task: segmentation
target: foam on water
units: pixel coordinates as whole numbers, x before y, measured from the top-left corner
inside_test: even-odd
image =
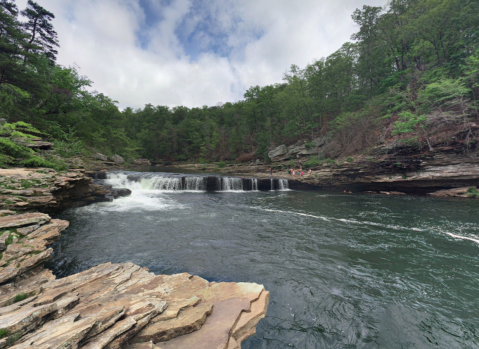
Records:
[[[406,227],[397,225],[385,224],[367,221],[361,221],[350,219],[338,218],[307,214],[299,212],[270,209],[254,207],[254,209],[259,210],[270,212],[276,212],[281,213],[301,216],[308,217],[316,219],[320,219],[324,221],[336,221],[346,223],[361,225],[366,225],[379,227],[388,229],[399,230],[410,230],[420,232],[432,232],[437,231],[441,233],[452,237],[458,239],[471,241],[479,244],[479,237],[473,235],[473,237],[469,237],[460,235],[445,231],[441,229],[425,229],[414,227]]]

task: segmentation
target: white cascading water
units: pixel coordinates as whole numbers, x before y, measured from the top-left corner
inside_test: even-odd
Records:
[[[218,187],[223,191],[243,191],[243,179],[241,178],[223,177],[222,176],[220,180],[221,186]]]
[[[168,181],[166,177],[151,176],[132,178],[126,173],[108,173],[105,183],[115,188],[126,188],[131,190],[131,195],[119,198],[110,203],[106,204],[101,203],[97,205],[88,206],[88,208],[94,210],[123,212],[141,210],[156,211],[174,209],[180,209],[184,206],[168,198],[161,194],[163,188],[169,188],[165,190],[172,190],[181,186],[181,181],[172,180]]]
[[[256,178],[252,178],[251,181],[251,185],[252,191],[258,191],[258,179]]]
[[[185,180],[185,186],[184,190],[191,191],[205,191],[206,189],[206,178],[204,177],[186,177]]]
[[[270,179],[271,185],[271,189],[269,190],[274,191],[274,183],[273,179]]]
[[[286,179],[280,179],[278,180],[279,190],[289,190],[289,181]]]
[[[162,176],[154,174],[155,175],[147,174],[133,179],[124,173],[108,173],[108,178],[105,183],[112,185],[115,188],[126,188],[133,191],[137,190],[164,191],[180,191],[184,190],[191,191],[206,191],[206,179],[203,177],[185,177],[185,184],[183,185],[181,177]]]

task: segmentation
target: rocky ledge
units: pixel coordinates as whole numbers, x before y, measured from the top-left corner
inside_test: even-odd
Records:
[[[0,348],[110,348],[164,348],[229,349],[240,348],[242,341],[255,333],[255,326],[265,315],[270,295],[262,285],[247,283],[210,283],[203,279],[186,273],[173,275],[156,275],[132,263],[118,264],[102,264],[81,273],[57,280],[52,272],[43,268],[43,264],[54,251],[48,247],[69,225],[68,221],[52,219],[47,214],[37,213],[16,214],[11,211],[0,211],[0,248],[3,252],[0,261]]]
[[[115,197],[128,195],[132,192],[126,189],[119,191],[92,183],[92,178],[86,175],[84,170],[71,170],[67,172],[58,172],[51,169],[39,168],[32,169],[20,168],[12,169],[0,169],[0,207],[16,210],[30,210],[34,209],[46,212],[50,212],[72,207],[76,207],[88,204],[93,202],[108,201]]]

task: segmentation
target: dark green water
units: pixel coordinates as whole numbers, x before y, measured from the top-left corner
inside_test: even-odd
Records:
[[[442,200],[425,198],[330,194],[292,191],[272,192],[225,192],[221,193],[175,192],[142,189],[134,183],[130,183],[134,195],[119,200],[66,211],[57,218],[69,219],[71,226],[54,246],[55,254],[49,266],[58,277],[73,274],[104,262],[134,262],[158,274],[185,272],[199,275],[211,281],[241,281],[261,283],[272,293],[267,316],[257,327],[257,334],[243,343],[244,348],[479,348],[479,200]]]

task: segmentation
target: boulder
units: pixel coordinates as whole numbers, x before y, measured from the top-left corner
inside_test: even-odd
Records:
[[[114,155],[113,155],[110,159],[117,164],[122,164],[124,163],[124,159],[120,156],[116,154]]]
[[[147,159],[136,159],[133,164],[137,166],[151,166],[151,162]]]
[[[271,160],[275,160],[275,158],[279,157],[286,154],[288,152],[288,148],[283,144],[268,152],[268,156]]]
[[[107,156],[100,153],[95,153],[93,157],[94,158],[98,160],[105,161],[109,160],[108,159],[108,157]]]
[[[116,199],[120,197],[123,197],[131,195],[131,190],[126,188],[114,188],[116,189],[111,188],[110,190],[109,188],[109,193],[106,194],[106,197],[110,200]]]

